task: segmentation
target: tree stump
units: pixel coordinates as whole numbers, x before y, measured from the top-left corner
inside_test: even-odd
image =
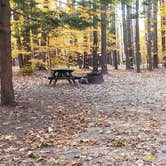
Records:
[[[166,57],[165,55],[162,59],[162,63],[163,67],[165,67],[166,69]]]
[[[104,82],[103,75],[101,73],[97,73],[91,72],[93,73],[88,73],[86,77],[87,78],[89,83],[94,84],[100,84]]]

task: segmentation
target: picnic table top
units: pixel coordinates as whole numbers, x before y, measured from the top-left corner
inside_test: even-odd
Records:
[[[68,68],[52,68],[51,71],[54,71],[57,72],[55,71],[60,72],[73,72],[75,70]]]

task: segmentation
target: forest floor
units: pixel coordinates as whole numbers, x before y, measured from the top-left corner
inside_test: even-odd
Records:
[[[152,72],[143,71],[141,74],[119,70],[117,71],[110,71],[109,74],[104,76],[105,82],[101,84],[91,85],[80,84],[75,87],[64,81],[59,81],[56,86],[48,86],[48,80],[44,77],[44,73],[38,72],[30,76],[21,76],[17,71],[14,75],[14,86],[17,105],[15,108],[4,108],[0,107],[0,166],[12,166],[16,165],[25,166],[39,165],[44,166],[79,166],[83,165],[88,166],[135,166],[133,165],[142,166],[147,165],[166,166],[166,70],[156,70]]]

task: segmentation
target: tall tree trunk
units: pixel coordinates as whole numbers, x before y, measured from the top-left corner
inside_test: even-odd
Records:
[[[10,11],[9,0],[1,0],[0,3],[0,59],[2,72],[1,75],[1,104],[5,106],[9,105],[13,105],[15,101],[14,98],[14,93],[12,81],[12,66],[11,47],[11,39],[10,20]]]
[[[18,55],[18,61],[20,69],[22,66],[23,68],[24,62],[23,55],[24,54],[20,53]],[[21,50],[22,46],[21,48],[21,40],[19,35],[17,38],[17,45],[19,50]]]
[[[97,31],[94,31],[93,34],[93,39],[94,37],[93,42],[93,72],[98,72],[98,62],[99,60],[97,51],[98,47],[98,36]]]
[[[139,0],[136,0],[136,29],[135,40],[136,44],[135,42],[136,48],[136,72],[139,73],[140,73],[140,46],[139,31]]]
[[[84,50],[83,57],[83,67],[84,69],[88,69],[89,68],[88,63],[88,53],[85,51]]]
[[[124,48],[124,52],[126,59],[126,68],[127,70],[130,69],[129,59],[127,47],[127,41],[126,43],[127,39],[127,32],[128,34],[126,22],[125,9],[125,4],[122,4],[122,15],[123,29],[123,40]]]
[[[165,12],[166,8],[166,4],[165,0],[160,0],[161,15],[161,33],[162,47],[162,55],[165,56],[166,54],[166,27],[165,29],[166,25],[166,17]]]
[[[148,4],[147,19],[148,19],[147,22],[148,26],[147,24],[147,36],[148,34],[147,39],[147,51],[148,63],[148,67],[149,71],[152,71],[153,67],[152,56],[152,36],[151,27],[152,29],[151,23],[152,15],[151,17],[152,6],[151,2],[152,4],[151,0],[148,0]]]
[[[158,42],[157,38],[158,40],[157,29],[157,17],[158,3],[159,2],[155,1],[153,3],[153,66],[154,68],[158,68]]]
[[[118,59],[117,52],[118,51],[114,50],[111,52],[113,53],[113,57],[114,69],[117,70],[118,68]]]
[[[101,12],[102,10],[101,17],[101,58],[102,56],[101,61],[102,73],[105,74],[109,73],[108,72],[107,65],[107,58],[106,43],[106,24],[107,26],[106,19],[106,14],[107,6],[105,5],[101,7]]]
[[[98,49],[98,34],[96,30],[97,28],[97,24],[98,20],[97,22],[97,17],[95,14],[93,17],[93,27],[95,30],[93,32],[93,72],[98,72],[98,63],[99,59],[97,51]],[[96,11],[97,6],[95,5],[97,4],[93,3],[93,11]]]
[[[26,53],[23,57],[23,65],[29,65],[32,63],[30,62],[31,56],[31,46],[30,42],[31,44],[30,40],[31,42],[30,33],[30,28],[28,27],[25,32],[23,36],[22,46],[24,47],[27,53],[27,55]],[[25,23],[27,24],[29,23]],[[29,25],[25,25],[27,26]]]
[[[0,79],[1,77],[1,70],[2,72],[1,67],[1,57],[0,60]],[[0,56],[1,56],[1,55],[0,54]]]
[[[129,67],[128,65],[129,69],[133,69],[133,51],[132,36],[132,24],[131,20],[132,22],[131,15],[131,7],[129,6],[127,6],[127,32],[128,30],[127,37],[127,50],[128,48],[127,52],[129,61]]]
[[[85,51],[84,49],[83,58],[83,68],[87,68],[88,69],[89,68],[88,63],[88,51],[87,53],[88,47],[88,38],[86,33],[84,33],[83,36],[83,40],[84,44],[83,44]]]

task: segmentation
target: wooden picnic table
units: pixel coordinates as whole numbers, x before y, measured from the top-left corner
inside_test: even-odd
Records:
[[[65,68],[52,68],[51,71],[51,76],[47,78],[50,80],[49,84],[51,84],[54,79],[54,83],[55,85],[57,81],[60,80],[65,80],[65,79],[69,81],[69,83],[72,83],[70,84],[74,83],[74,85],[76,84],[75,79],[79,79],[77,78],[72,74],[74,70],[73,69]]]

